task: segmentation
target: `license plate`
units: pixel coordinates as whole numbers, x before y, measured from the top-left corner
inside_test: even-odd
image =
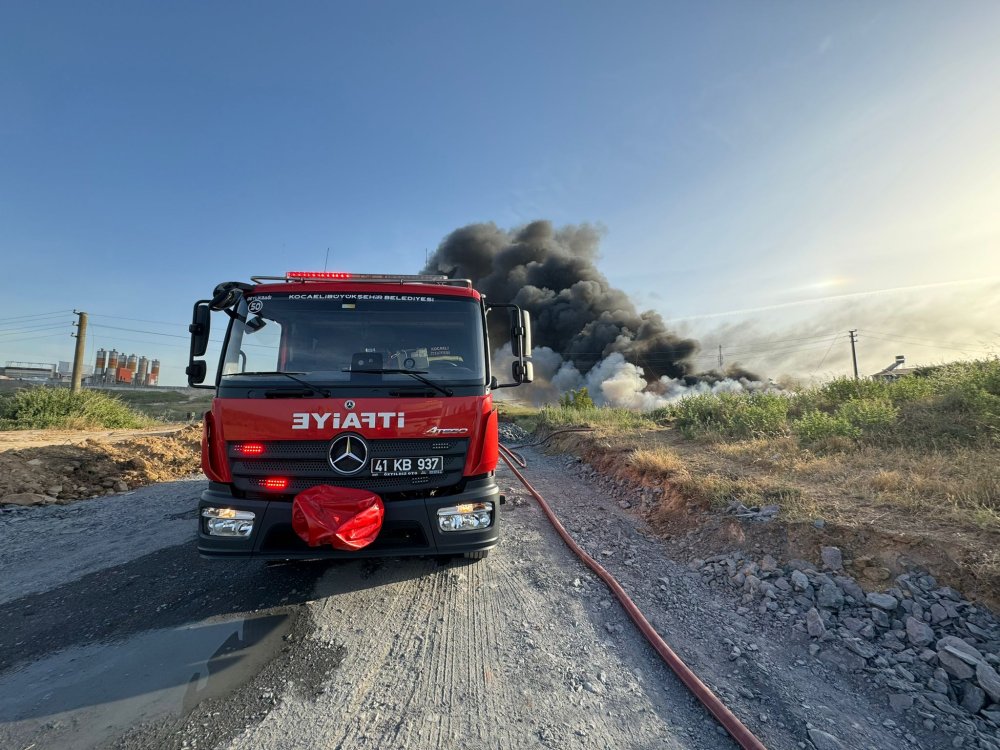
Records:
[[[373,459],[371,463],[371,475],[376,476],[384,476],[395,477],[437,474],[443,473],[443,457],[439,456],[419,457],[385,458]]]

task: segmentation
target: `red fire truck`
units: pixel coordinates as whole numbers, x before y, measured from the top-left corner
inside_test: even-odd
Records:
[[[492,390],[532,382],[530,315],[515,305],[488,302],[468,281],[437,276],[363,275],[321,272],[290,272],[280,277],[252,277],[252,283],[227,282],[217,286],[212,297],[194,304],[188,377],[190,386],[215,389],[212,408],[205,415],[201,464],[210,484],[200,498],[198,548],[203,555],[284,558],[456,555],[482,559],[499,540],[498,505],[502,500],[494,477],[498,456],[498,425]],[[491,369],[488,330],[496,328],[501,310],[510,317],[499,330],[509,336],[512,351],[511,382],[500,383]],[[226,325],[214,384],[205,384],[212,312],[223,314]]]

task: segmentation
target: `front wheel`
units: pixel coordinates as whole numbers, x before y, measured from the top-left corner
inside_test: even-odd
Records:
[[[462,553],[465,559],[479,560],[487,558],[491,550],[479,550],[481,551],[468,552]]]

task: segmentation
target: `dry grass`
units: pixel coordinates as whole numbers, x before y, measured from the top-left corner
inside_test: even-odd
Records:
[[[782,508],[777,524],[762,524],[788,541],[804,535],[796,529],[814,530],[813,520],[825,520],[825,543],[843,544],[847,555],[870,556],[897,570],[908,560],[924,566],[989,602],[1000,603],[1000,474],[995,448],[970,446],[945,448],[863,445],[844,440],[803,446],[792,435],[736,440],[707,435],[691,441],[671,426],[657,426],[615,415],[580,420],[595,425],[594,432],[555,437],[554,445],[579,455],[603,472],[663,489],[661,504],[649,513],[654,525],[671,533],[695,526],[735,499],[749,506],[777,504]],[[542,427],[554,428],[551,418],[543,417]]]
[[[630,466],[642,475],[660,478],[676,478],[680,476],[689,476],[685,462],[675,453],[671,450],[665,449],[654,450],[637,448],[630,453],[628,460]]]

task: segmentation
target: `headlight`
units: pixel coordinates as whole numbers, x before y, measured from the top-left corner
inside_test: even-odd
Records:
[[[216,536],[243,537],[249,537],[252,533],[255,517],[253,512],[237,510],[236,509],[207,507],[202,510],[201,515],[205,519],[205,527],[208,534]]]
[[[443,532],[478,530],[487,528],[492,524],[493,502],[477,502],[445,507],[437,511],[439,529]]]

